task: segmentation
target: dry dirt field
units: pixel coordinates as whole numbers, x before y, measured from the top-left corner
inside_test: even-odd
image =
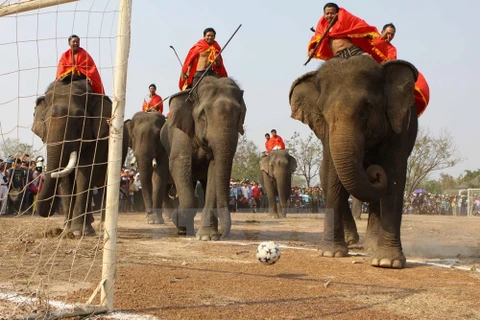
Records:
[[[315,249],[323,229],[323,214],[289,214],[287,219],[275,220],[268,218],[266,214],[234,213],[231,239],[215,242],[200,242],[191,237],[178,237],[170,220],[164,225],[147,225],[142,213],[119,215],[114,313],[84,317],[90,319],[363,319],[480,319],[480,217],[420,216],[407,215],[403,217],[402,238],[408,266],[400,271],[370,267],[367,258],[361,248],[351,249],[352,255],[346,258],[320,258]],[[56,216],[50,218],[0,216],[0,319],[63,308],[60,303],[71,305],[86,304],[100,281],[103,250],[103,236],[79,239],[63,237],[54,232],[44,232],[61,226],[62,217]],[[264,240],[274,240],[282,246],[282,256],[274,266],[264,266],[255,259],[256,245]],[[366,216],[357,225],[362,236],[366,228]],[[100,298],[97,294],[92,303],[99,304]]]

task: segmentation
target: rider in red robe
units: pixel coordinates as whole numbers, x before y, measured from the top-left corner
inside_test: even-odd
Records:
[[[78,36],[72,35],[69,39],[69,44],[71,48],[62,54],[57,68],[56,79],[58,80],[70,75],[84,75],[92,88],[94,93],[105,94],[103,84],[97,68],[91,56],[82,48],[80,48],[80,40]]]
[[[147,95],[144,100],[142,107],[142,111],[145,112],[150,112],[154,111],[158,112],[162,114],[163,112],[163,99],[157,94],[156,93],[156,85],[152,83],[149,87],[150,94]]]
[[[343,8],[338,8],[336,4],[329,3],[324,8],[324,14],[320,19],[317,25],[315,32],[308,45],[308,51],[310,56],[320,39],[325,33],[331,21],[332,17],[329,13],[338,13],[337,21],[333,23],[331,28],[322,41],[315,52],[312,58],[327,60],[335,56],[343,56],[342,52],[332,52],[331,40],[337,40],[344,39],[352,45],[340,51],[348,51],[349,56],[365,53],[369,54],[378,62],[384,62],[387,58],[387,54],[386,47],[375,47],[376,41],[380,36],[376,27],[368,25],[365,21],[355,16],[347,11]]]
[[[216,33],[213,28],[207,28],[204,32],[204,37],[200,40],[189,50],[182,67],[182,72],[179,81],[179,87],[181,91],[192,86],[195,78],[199,78],[203,72],[207,69],[210,64],[215,61],[208,75],[215,73],[221,77],[227,77],[228,75],[223,63],[222,55],[218,56],[221,52],[221,48],[215,40]]]

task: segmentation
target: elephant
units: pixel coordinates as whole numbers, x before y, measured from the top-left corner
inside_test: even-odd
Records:
[[[201,216],[201,225],[196,234],[197,239],[206,241],[222,239],[229,236],[231,228],[231,215],[228,207],[229,185],[233,159],[237,146],[239,134],[244,135],[243,125],[246,113],[246,107],[243,97],[243,92],[233,79],[226,77],[219,78],[213,75],[204,77],[192,91],[187,89],[172,96],[169,103],[170,113],[165,126],[161,129],[161,141],[169,156],[169,167],[178,195],[179,204],[172,217],[179,235],[194,234],[194,219],[196,212],[196,199],[193,191],[198,180],[205,189],[205,201]],[[220,219],[221,233],[218,225]]]
[[[406,261],[401,245],[400,232],[404,189],[406,180],[407,161],[415,143],[418,127],[418,120],[414,96],[414,86],[419,72],[411,63],[400,60],[392,60],[379,64],[366,54],[349,58],[333,58],[325,62],[318,70],[309,72],[295,80],[290,88],[289,97],[291,108],[291,117],[308,125],[323,143],[323,160],[321,166],[321,182],[326,195],[326,203],[327,211],[323,236],[319,251],[322,256],[333,257],[340,257],[348,255],[348,248],[345,239],[344,227],[352,233],[357,233],[354,220],[348,205],[349,194],[362,201],[370,202],[370,211],[365,242],[374,243],[375,248],[370,261],[371,266],[391,268],[404,268]]]
[[[90,236],[96,234],[92,224],[94,220],[91,210],[91,192],[95,186],[106,186],[106,177],[108,149],[109,126],[108,122],[111,117],[112,107],[112,101],[106,96],[94,94],[86,79],[72,79],[68,77],[61,81],[54,81],[48,87],[44,96],[37,97],[32,130],[46,144],[47,154],[47,169],[43,186],[37,196],[37,204],[36,211],[43,217],[49,217],[53,212],[60,193],[63,211],[65,215],[65,227],[72,232],[74,236]],[[123,134],[122,158],[125,158],[128,145],[126,143],[126,130]]]
[[[148,223],[164,223],[162,215],[162,203],[164,203],[165,198],[168,199],[167,192],[167,184],[169,179],[168,158],[167,154],[160,141],[160,131],[166,121],[165,116],[157,112],[137,112],[130,121],[126,121],[125,126],[129,134],[129,145],[132,149],[138,165],[142,187],[142,192],[145,205],[146,215]]]
[[[267,195],[269,204],[269,213],[276,218],[285,218],[287,211],[287,203],[290,197],[292,173],[297,169],[297,163],[295,158],[289,154],[287,150],[272,150],[260,160],[260,167],[259,180]],[[281,208],[281,210],[277,210],[276,199],[278,195]]]

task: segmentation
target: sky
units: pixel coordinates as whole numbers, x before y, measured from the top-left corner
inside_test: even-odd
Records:
[[[175,48],[182,61],[192,45],[201,38],[205,27],[213,27],[217,32],[216,42],[223,46],[238,26],[242,26],[223,53],[224,63],[229,74],[245,92],[244,96],[247,107],[245,123],[247,137],[263,150],[265,133],[275,128],[284,139],[289,139],[296,130],[304,139],[311,133],[309,127],[291,117],[288,96],[290,86],[297,77],[318,67],[322,62],[314,60],[304,67],[306,48],[312,34],[309,28],[316,25],[326,2],[308,0],[296,1],[213,1],[209,0],[195,1],[180,0],[174,1],[133,0],[131,28],[131,43],[128,70],[125,118],[130,118],[139,111],[150,84],[155,82],[158,93],[164,98],[178,91],[179,62],[170,46]],[[465,170],[476,170],[480,168],[480,150],[475,139],[479,131],[480,110],[478,103],[480,96],[479,62],[475,55],[480,45],[476,39],[476,21],[480,6],[478,1],[405,1],[347,0],[335,3],[380,29],[386,23],[393,22],[398,30],[393,43],[397,49],[399,58],[413,63],[424,75],[430,86],[430,104],[418,123],[436,136],[445,128],[452,136],[463,161],[454,167],[443,171],[456,177]],[[68,49],[67,38],[72,32],[80,36],[82,46],[91,54],[100,70],[107,94],[112,94],[113,88],[118,10],[118,1],[82,0],[78,2],[24,14],[0,18],[0,49],[2,56],[0,63],[0,132],[3,137],[19,137],[40,150],[43,144],[30,132],[35,98],[41,95],[55,76],[56,65],[61,54]],[[167,102],[163,113],[169,112]]]

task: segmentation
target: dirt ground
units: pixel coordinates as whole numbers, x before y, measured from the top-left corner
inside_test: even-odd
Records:
[[[480,319],[480,252],[480,218],[447,216],[403,216],[402,235],[404,250],[408,260],[406,268],[401,270],[380,269],[369,266],[367,257],[361,248],[352,249],[349,258],[320,258],[315,250],[323,229],[323,214],[289,214],[286,219],[275,220],[268,218],[266,214],[234,213],[231,239],[215,242],[200,242],[191,237],[178,237],[170,220],[164,225],[147,225],[143,214],[133,213],[119,215],[116,278],[114,293],[115,314],[87,317],[93,319],[114,318],[151,319]],[[72,305],[86,303],[100,282],[103,251],[103,236],[80,239],[72,239],[55,232],[44,232],[61,226],[62,217],[56,216],[49,218],[0,216],[0,319],[28,314],[62,308],[51,301]],[[274,265],[264,266],[255,259],[256,245],[264,240],[272,240],[281,245],[281,259]],[[362,237],[365,232],[367,219],[365,215],[357,224]],[[100,304],[99,294],[92,299],[94,304]],[[195,223],[199,226],[199,214]]]

